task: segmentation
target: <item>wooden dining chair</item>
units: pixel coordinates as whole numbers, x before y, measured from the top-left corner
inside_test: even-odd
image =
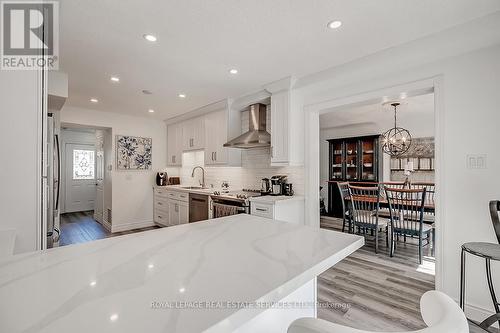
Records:
[[[348,225],[348,232],[351,233],[351,225],[350,214],[349,201],[347,201],[349,198],[349,183],[347,182],[338,182],[337,185],[339,190],[342,203],[343,221],[342,232],[346,231],[345,230],[346,224]]]
[[[388,199],[390,214],[390,257],[394,255],[396,244],[396,237],[400,235],[404,237],[409,236],[418,238],[419,257],[418,258],[420,264],[422,263],[423,241],[427,241],[426,245],[430,244],[431,234],[433,230],[432,226],[423,223],[424,206],[426,194],[426,189],[401,189],[385,187],[386,198]]]
[[[408,187],[409,183],[402,181],[401,182],[397,181],[392,181],[388,182],[380,182],[379,184],[381,191],[380,195],[385,201],[386,199],[386,194],[384,190],[385,187],[403,189]],[[390,213],[389,209],[385,207],[381,207],[379,211],[379,216],[389,219],[390,217]]]
[[[436,192],[435,187],[435,183],[427,182],[414,182],[410,184],[410,189],[426,189],[425,207],[424,212],[424,223],[435,223],[435,209],[430,209],[430,207],[435,207],[435,194]]]
[[[386,219],[380,218],[379,219],[380,196],[380,188],[377,186],[373,187],[361,187],[349,185],[349,192],[351,204],[351,221],[353,229],[358,228],[358,234],[362,230],[365,236],[367,230],[371,231],[375,237],[375,253],[378,253],[378,240],[379,232],[381,231],[386,233],[386,243],[388,246],[388,224]]]

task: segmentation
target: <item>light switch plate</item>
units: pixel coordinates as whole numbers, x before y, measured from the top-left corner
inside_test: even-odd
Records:
[[[487,167],[487,155],[485,154],[469,154],[466,159],[467,163],[467,168],[470,169],[486,169]]]

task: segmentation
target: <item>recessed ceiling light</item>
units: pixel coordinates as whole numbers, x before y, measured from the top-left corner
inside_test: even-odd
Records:
[[[157,37],[153,35],[149,34],[145,34],[144,33],[143,38],[150,42],[155,42],[157,41]]]
[[[335,29],[339,28],[342,24],[342,22],[337,20],[336,20],[329,22],[327,25],[327,27],[331,29]]]
[[[185,292],[185,288],[180,288],[179,291],[180,293],[184,293]]]
[[[230,69],[229,73],[232,74],[238,74],[238,70],[236,69]]]
[[[178,95],[179,98],[186,98],[186,95],[181,93],[181,94]]]
[[[109,79],[114,82],[119,82],[120,81],[119,77],[113,76]]]
[[[91,285],[92,287],[96,285],[98,283],[95,281],[91,281],[90,283],[90,287]]]
[[[117,320],[119,316],[117,315],[119,314],[112,314],[110,317],[110,321],[114,322],[115,321]]]
[[[91,97],[90,102],[94,103],[98,103],[98,99],[94,98],[92,98]]]
[[[149,109],[148,111],[149,113],[153,113],[156,112],[152,109]]]
[[[154,268],[154,264],[149,264],[148,267],[149,269],[153,269]]]

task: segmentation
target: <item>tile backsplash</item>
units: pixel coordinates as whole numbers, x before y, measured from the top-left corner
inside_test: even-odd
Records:
[[[205,182],[208,187],[212,185],[216,188],[220,188],[222,181],[228,181],[230,186],[230,190],[240,190],[243,188],[256,189],[260,189],[261,178],[269,178],[274,175],[284,175],[288,176],[288,182],[293,183],[295,194],[300,195],[304,194],[304,167],[271,167],[271,163],[270,148],[257,148],[242,151],[242,167],[214,167],[210,166],[204,167],[206,171],[205,178]],[[204,151],[196,151],[183,153],[181,168],[167,168],[168,176],[180,176],[181,184],[192,185],[198,185],[201,180],[201,170],[195,170],[195,178],[191,177],[192,171],[195,166],[204,166]],[[248,130],[248,124],[249,112],[245,110],[242,114],[242,133]],[[270,111],[268,107],[267,118],[267,130],[270,131]]]
[[[304,167],[270,167],[271,160],[269,148],[254,149],[246,150],[242,152],[242,167],[219,167],[205,166],[205,182],[208,187],[212,185],[218,189],[223,181],[228,181],[230,185],[230,189],[239,190],[243,188],[260,189],[261,178],[269,178],[274,175],[288,175],[288,182],[293,183],[295,194],[304,195]],[[183,166],[180,168],[168,168],[169,176],[179,176],[182,184],[189,186],[194,185],[199,185],[201,180],[201,170],[195,170],[195,177],[191,177],[192,171],[195,166],[204,166],[204,155],[203,151],[183,153]]]

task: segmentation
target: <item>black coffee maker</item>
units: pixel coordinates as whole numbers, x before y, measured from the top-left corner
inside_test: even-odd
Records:
[[[159,186],[166,186],[168,182],[168,176],[166,172],[158,172],[156,176],[156,185]]]

